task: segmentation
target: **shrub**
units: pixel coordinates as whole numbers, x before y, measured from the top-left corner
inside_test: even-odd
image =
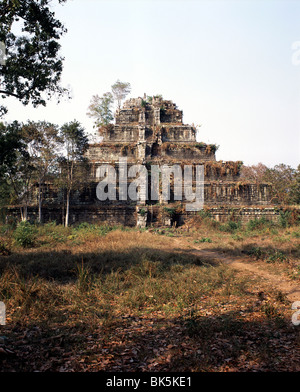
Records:
[[[33,247],[35,244],[37,233],[37,228],[29,222],[27,221],[22,221],[24,222],[20,222],[13,234],[14,239],[16,242],[18,244],[25,248]]]
[[[147,212],[148,211],[144,208],[142,208],[139,210],[139,214],[142,216],[145,216]]]
[[[170,218],[174,218],[176,214],[176,208],[172,208],[164,207],[163,210]]]
[[[300,232],[298,231],[296,231],[291,234],[292,236],[292,237],[296,238],[300,238]]]
[[[287,256],[281,251],[277,250],[274,251],[274,252],[270,254],[266,260],[268,262],[287,262],[289,261]]]
[[[265,257],[265,253],[263,249],[262,248],[254,246],[244,250],[244,254],[245,252],[247,255],[255,257],[258,261],[258,259],[263,259]]]
[[[279,225],[284,228],[288,227],[292,224],[290,224],[291,216],[291,211],[279,211]]]
[[[240,222],[229,221],[219,227],[220,230],[226,232],[232,233],[239,229],[241,225]]]
[[[244,254],[245,253],[250,256],[254,257],[258,260],[264,260],[268,263],[283,262],[288,262],[289,260],[288,258],[282,251],[273,249],[264,249],[260,247],[256,247],[254,246],[244,250]]]
[[[41,226],[39,226],[38,231],[39,236],[42,237],[46,244],[47,243],[62,243],[66,242],[67,238],[71,235],[72,231],[72,227],[66,227],[63,225],[57,225],[55,221],[51,222],[49,222]]]
[[[250,220],[247,224],[247,229],[251,231],[256,230],[262,229],[266,227],[270,227],[274,226],[274,222],[270,221],[263,216],[260,218],[255,218],[254,220]]]

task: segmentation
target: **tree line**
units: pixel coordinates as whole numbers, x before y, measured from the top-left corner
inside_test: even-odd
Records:
[[[84,155],[88,147],[88,138],[84,129],[78,121],[75,120],[60,126],[44,121],[35,122],[29,121],[25,124],[15,121],[7,125],[0,122],[0,206],[17,205],[20,210],[21,221],[27,220],[27,212],[28,206],[32,201],[33,194],[37,193],[38,213],[38,221],[43,222],[42,207],[47,183],[51,184],[62,193],[65,209],[65,225],[68,226],[69,222],[70,196],[72,191],[79,190],[84,186],[89,174],[88,163]]]
[[[296,169],[295,169],[288,165],[282,163],[270,168],[262,163],[258,163],[257,165],[243,166],[241,170],[241,178],[256,183],[271,183],[273,186],[272,190],[273,196],[272,201],[285,205],[290,204],[300,204],[300,163]]]

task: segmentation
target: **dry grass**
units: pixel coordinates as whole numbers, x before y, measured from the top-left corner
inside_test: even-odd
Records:
[[[292,251],[297,245],[296,228],[279,229],[277,234],[265,233],[265,237],[247,237],[242,230],[228,233],[207,225],[188,232],[177,229],[143,231],[132,229],[101,227],[85,225],[78,229],[47,225],[39,228],[33,248],[22,248],[10,239],[12,233],[3,229],[1,239],[7,244],[10,254],[0,256],[0,300],[5,302],[7,309],[7,325],[1,327],[1,334],[9,338],[6,346],[15,353],[0,356],[1,370],[46,371],[92,371],[96,370],[117,371],[160,371],[287,370],[299,370],[299,330],[290,323],[291,310],[282,292],[270,289],[262,295],[259,290],[260,278],[237,273],[228,266],[208,263],[189,252],[191,247],[216,248],[231,252],[241,252],[253,242],[258,246],[275,246],[280,238],[286,238],[277,249],[286,250],[288,246],[295,264],[297,255]],[[275,261],[271,265],[281,267],[288,263]],[[184,246],[177,242],[184,238]]]

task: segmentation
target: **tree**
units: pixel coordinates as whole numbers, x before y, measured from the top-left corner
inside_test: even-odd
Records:
[[[111,86],[112,90],[112,93],[114,97],[117,102],[118,108],[119,109],[121,108],[121,104],[122,100],[124,100],[127,95],[131,92],[131,88],[130,83],[122,82],[119,80],[118,80]]]
[[[271,182],[273,186],[273,195],[277,198],[280,203],[285,204],[289,204],[291,201],[291,190],[294,177],[295,173],[295,169],[288,165],[282,163],[277,165],[272,168],[268,168],[264,176],[264,180],[267,182]]]
[[[22,138],[22,134],[21,130],[23,126],[15,120],[11,125],[5,125],[4,123],[0,122],[0,178],[2,178],[5,174],[7,167],[12,167],[16,159],[17,151],[26,151],[26,146],[25,142]]]
[[[243,165],[241,171],[241,178],[258,183],[260,183],[264,182],[264,178],[265,174],[268,169],[268,167],[262,163],[258,163],[257,165],[247,166]]]
[[[87,114],[89,117],[93,117],[95,120],[95,126],[98,127],[104,127],[108,125],[113,119],[112,107],[113,101],[113,97],[112,93],[108,92],[105,92],[102,97],[97,96],[99,95],[94,95],[88,108],[89,110]]]
[[[57,162],[57,157],[60,141],[58,134],[58,126],[44,121],[38,122],[30,122],[23,126],[23,131],[24,139],[27,144],[28,152],[30,156],[31,163],[35,170],[34,173],[34,179],[38,185],[38,219],[41,224],[42,220],[42,202],[44,193],[45,181],[50,174],[54,172]]]
[[[290,197],[291,195],[291,202],[296,204],[300,204],[300,165],[298,165],[297,169],[294,174],[294,177],[292,181],[291,188]]]
[[[88,138],[85,133],[84,129],[78,121],[75,120],[71,122],[63,125],[60,130],[60,136],[62,141],[63,151],[64,155],[60,159],[60,181],[61,187],[65,189],[66,193],[66,205],[65,226],[67,227],[69,223],[69,217],[70,195],[73,190],[82,188],[84,185],[87,178],[88,170],[87,163],[84,154],[88,147]]]
[[[52,0],[28,0],[24,1],[16,0],[2,0],[0,3],[0,42],[4,43],[6,51],[6,61],[0,64],[0,93],[4,99],[9,96],[15,97],[26,106],[30,102],[35,106],[42,105],[46,105],[45,93],[48,99],[56,93],[59,97],[65,94],[68,90],[60,86],[60,80],[63,67],[63,59],[59,54],[60,47],[59,40],[66,30],[59,20],[54,18],[54,13],[50,11],[48,6]],[[1,105],[0,112],[2,115],[7,111],[5,107]],[[23,32],[18,35],[14,32],[15,30]],[[57,0],[62,3],[67,0]]]
[[[273,168],[269,168],[265,165],[261,163],[256,164],[258,165],[247,166],[243,166],[241,172],[241,178],[258,183],[271,183],[273,187],[272,188],[273,198],[278,200],[280,203],[287,204],[294,202],[299,204],[299,197],[299,193],[300,184],[299,186],[300,178],[300,166],[297,171],[288,165],[282,163],[274,166]]]
[[[1,188],[1,193],[4,193],[7,199],[8,204],[15,203],[20,204],[21,220],[27,220],[27,209],[31,194],[33,183],[33,174],[35,169],[31,162],[23,132],[22,131],[22,125],[15,120],[13,123],[6,126],[1,123],[0,146],[0,166]]]
[[[21,137],[21,125],[16,121],[13,126],[6,127],[4,123],[0,123],[0,208],[4,207],[10,203],[13,190],[8,181],[8,168],[12,168],[16,159],[17,155],[17,151],[23,149],[25,152],[25,143],[22,142]]]

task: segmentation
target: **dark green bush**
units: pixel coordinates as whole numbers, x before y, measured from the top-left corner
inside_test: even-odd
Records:
[[[291,226],[291,222],[290,224],[291,218],[291,211],[279,211],[279,225],[284,228]]]
[[[24,221],[19,223],[16,229],[13,234],[13,237],[16,243],[25,248],[33,247],[35,244],[37,233],[37,228],[29,222],[28,221]]]
[[[232,233],[241,228],[241,223],[239,222],[229,221],[224,224],[220,225],[219,230],[224,231],[222,232],[227,232]]]
[[[257,230],[262,229],[268,227],[272,227],[276,225],[271,221],[269,220],[264,216],[261,216],[263,217],[256,219],[258,218],[249,221],[246,226],[249,231]]]

